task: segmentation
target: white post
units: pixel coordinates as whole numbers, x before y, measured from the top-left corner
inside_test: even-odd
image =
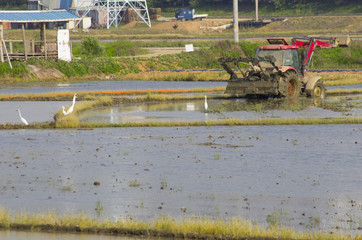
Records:
[[[239,36],[238,19],[238,0],[233,0],[233,20],[234,24],[233,22],[234,32],[233,30],[234,36],[234,41],[238,43],[239,41]]]
[[[0,59],[2,63],[4,62],[4,58],[3,43],[2,45],[3,39],[3,24],[4,23],[0,22],[0,39],[1,43],[0,50]]]
[[[258,0],[255,0],[256,14],[256,21],[258,21],[259,20],[258,15]]]
[[[109,13],[110,15],[109,4],[109,0],[107,0],[107,18],[106,16],[107,20],[107,29],[109,29],[110,25],[109,23],[110,19]]]

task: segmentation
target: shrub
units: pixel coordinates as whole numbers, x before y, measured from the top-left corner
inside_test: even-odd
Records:
[[[104,53],[104,47],[102,46],[97,38],[90,36],[92,37],[87,37],[81,41],[81,47],[80,51],[82,55],[89,56],[102,56]]]
[[[13,68],[11,69],[7,61],[6,61],[3,63],[0,62],[0,76],[4,76],[7,75],[13,77],[18,77],[22,76],[23,73],[27,73],[29,72],[26,66],[25,62],[21,62],[15,61],[12,62],[12,66]]]
[[[99,72],[103,73],[110,74],[118,73],[121,69],[121,67],[115,59],[109,58],[105,58],[107,59],[102,59],[98,62],[100,63],[96,66],[98,66]]]

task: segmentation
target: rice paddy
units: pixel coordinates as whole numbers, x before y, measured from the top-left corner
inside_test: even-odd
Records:
[[[73,114],[64,116],[60,107],[54,111],[54,119],[44,122],[32,122],[27,126],[17,123],[0,123],[3,151],[0,160],[0,165],[3,169],[0,188],[0,206],[0,228],[4,230],[21,230],[139,236],[155,238],[234,239],[361,239],[361,216],[359,196],[355,190],[361,180],[353,169],[359,169],[358,163],[350,170],[348,163],[359,157],[361,116],[360,89],[340,89],[328,91],[327,99],[315,101],[302,97],[294,102],[280,101],[271,99],[267,102],[239,100],[223,93],[225,87],[187,89],[90,91],[78,92],[78,97]],[[50,93],[1,95],[2,105],[7,102],[60,101],[70,104],[74,92],[54,92]],[[175,116],[174,120],[152,118],[152,112],[173,111],[170,106],[184,116],[194,111],[204,118],[182,120]],[[108,116],[130,115],[143,116],[140,121],[129,120],[92,122],[85,120],[95,112]],[[22,211],[13,211],[25,198],[28,204]],[[342,176],[331,169],[341,169],[343,177],[338,184],[333,176]],[[209,107],[207,112],[203,107],[204,95],[208,95]],[[36,207],[35,194],[44,203],[44,207]],[[70,205],[64,209],[56,203],[62,199]],[[16,142],[25,149],[18,151],[9,142]],[[291,162],[304,169],[302,173],[290,166]],[[314,169],[309,168],[311,158],[315,165]],[[299,197],[306,191],[312,196]],[[141,114],[144,106],[147,110],[145,117]],[[339,85],[334,80],[327,85]],[[18,200],[8,201],[16,196]],[[321,152],[327,155],[318,157]],[[349,196],[345,191],[354,193]],[[335,137],[330,136],[336,130]]]

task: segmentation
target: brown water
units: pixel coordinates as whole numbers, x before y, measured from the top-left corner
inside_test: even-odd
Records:
[[[129,217],[141,220],[149,220],[161,215],[169,215],[177,218],[195,215],[217,216],[228,219],[235,216],[251,219],[265,225],[270,224],[274,217],[284,224],[300,229],[313,229],[336,232],[337,228],[353,234],[362,232],[362,182],[361,171],[362,127],[358,125],[320,125],[316,126],[244,126],[228,127],[126,128],[83,130],[0,130],[0,205],[15,212],[23,209],[34,214],[51,210],[72,214],[82,211],[100,218],[119,219]],[[94,181],[100,181],[99,187],[94,185]],[[102,210],[95,210],[99,205],[103,206]]]

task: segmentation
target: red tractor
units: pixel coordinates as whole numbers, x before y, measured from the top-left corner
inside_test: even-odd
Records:
[[[308,73],[308,70],[315,47],[326,48],[332,48],[336,42],[335,38],[302,37],[304,38],[293,38],[290,45],[283,39],[279,38],[275,39],[267,39],[270,45],[257,47],[255,57],[244,58],[240,57],[236,58],[220,58],[219,61],[226,70],[231,75],[225,92],[238,97],[258,97],[262,98],[275,97],[297,98],[301,93],[311,97],[324,98],[326,93],[325,86],[318,76],[311,77]],[[231,63],[236,65],[243,77],[240,79],[229,65]],[[249,65],[249,70],[243,70],[240,65]],[[331,41],[333,43],[324,42],[317,39],[323,39]]]

